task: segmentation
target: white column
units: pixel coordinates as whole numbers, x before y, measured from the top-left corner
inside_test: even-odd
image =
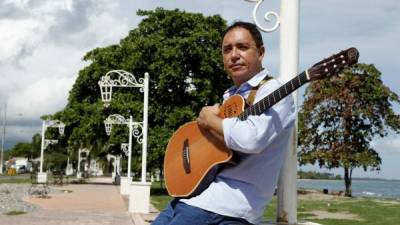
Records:
[[[132,148],[132,131],[133,127],[132,127],[133,125],[132,116],[130,116],[129,125],[129,135],[128,152],[129,150],[128,155],[128,164],[127,177],[131,178],[131,164]]]
[[[3,174],[3,166],[4,166],[3,164],[4,158],[3,154],[4,150],[5,132],[6,132],[6,112],[7,104],[5,104],[4,107],[4,112],[3,125],[3,129],[1,143],[1,147],[0,164],[0,174]]]
[[[280,21],[281,25],[280,44],[280,76],[283,80],[287,81],[297,75],[298,71],[298,52],[299,12],[299,0],[281,0],[281,4]],[[297,118],[296,120],[296,125],[293,129],[283,166],[281,170],[278,186],[278,190],[277,194],[278,198],[277,213],[277,222],[281,222],[291,224],[297,224],[297,151]],[[296,91],[293,95],[295,101],[296,109],[297,111],[297,96]]]
[[[151,183],[146,183],[146,176],[147,154],[147,144],[148,122],[148,104],[149,82],[149,74],[145,72],[144,79],[144,98],[143,121],[143,129],[142,136],[143,134],[142,145],[142,165],[141,182],[132,182],[130,187],[129,198],[129,206],[128,211],[132,213],[150,213],[150,193]]]
[[[149,74],[146,72],[144,76],[144,100],[143,119],[143,134],[142,153],[142,167],[141,182],[144,183],[146,182],[146,176],[147,170],[146,172],[147,156],[147,141],[148,121],[148,109],[149,81]]]
[[[78,158],[77,173],[77,177],[78,179],[81,178],[80,166],[81,160],[81,149],[78,149]]]
[[[45,132],[46,128],[45,121],[44,119],[42,122],[42,134],[41,147],[40,164],[40,173],[43,173],[43,158],[45,145],[44,141],[45,143]]]
[[[121,155],[118,155],[117,158],[117,165],[116,172],[119,176],[121,173],[120,174],[121,168]]]
[[[117,166],[118,168],[117,162],[117,158],[115,155],[114,159],[113,168],[114,166],[113,171],[114,169],[113,174],[116,174],[113,176],[116,176],[117,172]]]

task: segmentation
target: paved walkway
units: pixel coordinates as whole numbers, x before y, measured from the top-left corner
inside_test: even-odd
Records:
[[[27,198],[24,200],[41,208],[36,212],[27,214],[10,216],[4,215],[0,215],[0,225],[92,225],[145,225],[157,215],[157,210],[151,206],[151,214],[132,214],[128,212],[128,201],[127,197],[123,197],[119,194],[120,186],[111,185],[111,178],[93,178],[90,180],[91,184],[67,185],[56,188],[62,191],[58,193],[51,193],[49,199],[35,198]],[[318,223],[299,223],[299,225],[319,225]],[[267,223],[263,225],[275,225],[272,223]]]
[[[57,188],[65,191],[58,193],[50,194],[51,198],[43,199],[34,197],[25,199],[26,201],[36,205],[41,209],[36,212],[22,215],[9,216],[0,215],[0,225],[21,225],[25,224],[34,225],[112,225],[116,224],[121,225],[141,225],[134,221],[135,216],[128,212],[127,207],[127,199],[124,199],[119,193],[119,186],[110,185],[104,180],[97,180],[95,184],[68,185]]]

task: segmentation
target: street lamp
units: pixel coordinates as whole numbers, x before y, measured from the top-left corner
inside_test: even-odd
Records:
[[[127,125],[129,129],[129,133],[128,152],[128,166],[127,177],[130,178],[131,176],[131,166],[132,144],[132,136],[136,138],[138,143],[142,143],[142,132],[143,123],[139,122],[134,122],[132,121],[132,117],[131,115],[129,119],[125,119],[122,115],[117,114],[113,114],[109,116],[108,116],[106,120],[104,120],[105,128],[107,135],[111,135],[112,125],[114,124],[118,124]]]
[[[144,95],[143,123],[140,125],[144,129],[138,134],[143,137],[139,139],[142,144],[142,165],[141,182],[144,183],[146,182],[146,171],[147,149],[147,141],[148,119],[148,102],[149,80],[149,74],[146,72],[144,75],[144,79],[142,78],[138,79],[138,82],[132,74],[126,71],[122,70],[113,70],[108,72],[105,76],[101,77],[101,79],[98,83],[100,87],[101,94],[102,100],[107,108],[110,104],[112,96],[112,87],[131,87],[140,88],[140,92],[144,92]],[[117,79],[111,79],[111,76],[117,76]],[[129,160],[128,164],[131,162]],[[110,131],[110,129],[106,128],[107,129]]]
[[[104,76],[103,76],[99,82],[101,96],[105,106],[107,107],[110,103],[112,95],[112,87],[139,87],[141,92],[144,92],[143,113],[143,123],[138,123],[134,128],[132,125],[132,119],[130,119],[131,126],[129,125],[130,130],[129,139],[131,144],[132,133],[132,129],[137,129],[133,134],[137,139],[139,143],[142,143],[142,158],[141,181],[140,183],[132,183],[130,176],[125,179],[121,179],[121,194],[129,194],[129,206],[128,211],[132,212],[149,213],[150,199],[150,187],[151,183],[146,183],[146,170],[147,148],[148,113],[148,103],[149,81],[149,73],[144,73],[144,79],[140,78],[138,83],[132,74],[122,70],[114,70],[109,72]],[[115,80],[111,80],[111,75],[116,75],[119,77]],[[128,163],[129,166],[128,173],[130,173],[130,157]],[[124,186],[130,186],[130,189],[126,190]],[[142,132],[138,131],[140,125]],[[129,151],[129,156],[132,154]],[[129,149],[131,150],[131,145]]]
[[[64,133],[65,124],[58,120],[43,120],[42,125],[42,138],[41,147],[40,166],[40,171],[38,174],[37,178],[38,183],[45,183],[47,180],[47,173],[43,173],[43,160],[44,150],[49,144],[53,144],[58,143],[58,140],[46,140],[45,137],[45,133],[48,127],[58,128],[60,135],[63,135]]]
[[[144,79],[140,78],[138,82],[135,77],[130,73],[126,71],[122,70],[113,70],[108,72],[105,76],[101,77],[101,79],[98,83],[100,87],[101,94],[102,100],[103,101],[105,106],[108,107],[111,101],[112,95],[112,88],[115,87],[139,87],[141,92],[145,91],[144,90]],[[111,76],[115,74],[119,75],[118,76],[118,78],[114,80],[111,79]],[[148,76],[148,73],[145,73],[145,77]]]
[[[132,116],[130,116],[129,120],[124,118],[122,115],[116,114],[111,114],[104,122],[107,134],[110,135],[111,133],[113,123],[114,124],[118,124],[127,125],[129,129],[128,155],[128,162],[127,177],[121,177],[120,182],[120,193],[124,195],[130,194],[129,189],[132,182],[131,173],[131,166],[132,144],[132,136],[136,137],[137,141],[137,142],[141,143],[142,141],[142,133],[138,127],[142,128],[142,123],[138,122],[133,122],[132,120]]]

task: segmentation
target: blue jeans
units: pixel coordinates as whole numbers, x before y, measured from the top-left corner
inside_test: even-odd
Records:
[[[237,218],[225,216],[221,215],[198,208],[184,203],[179,201],[178,199],[174,199],[174,200],[170,202],[165,210],[161,212],[159,216],[155,219],[151,225],[251,225],[247,221],[241,218]]]

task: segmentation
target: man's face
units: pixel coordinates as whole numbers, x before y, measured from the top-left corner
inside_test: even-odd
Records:
[[[238,86],[251,78],[261,70],[262,66],[262,61],[264,54],[264,47],[257,48],[256,44],[249,31],[245,29],[240,27],[236,27],[229,31],[224,37],[222,45],[222,50],[224,65],[225,69],[232,79],[235,85]]]

